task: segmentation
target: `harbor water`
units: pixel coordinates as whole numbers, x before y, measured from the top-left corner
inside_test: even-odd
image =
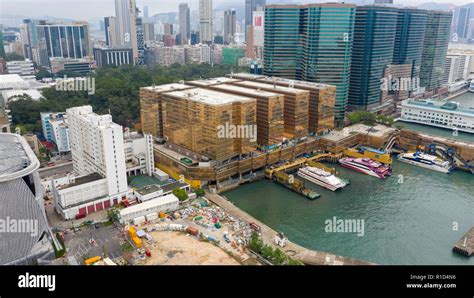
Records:
[[[341,175],[352,183],[341,191],[333,192],[308,182],[306,184],[320,194],[321,198],[311,201],[271,181],[265,179],[250,184],[246,184],[223,194],[234,204],[274,229],[283,232],[290,240],[307,248],[365,260],[380,264],[457,265],[474,265],[474,257],[468,258],[460,256],[452,252],[452,247],[474,224],[474,175],[460,171],[445,174],[403,163],[394,160],[393,175],[386,180],[382,180],[334,165]],[[326,221],[334,218],[346,220],[364,220],[364,235],[359,237],[356,233],[326,232]],[[417,129],[429,133],[443,136],[449,130],[416,125]],[[474,94],[464,94],[465,101],[474,103]],[[466,134],[467,139],[473,135]]]

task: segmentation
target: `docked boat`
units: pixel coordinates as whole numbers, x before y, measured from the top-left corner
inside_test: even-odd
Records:
[[[298,170],[297,175],[313,183],[333,191],[343,188],[348,184],[343,180],[328,172],[320,168],[307,166]]]
[[[402,162],[408,163],[414,165],[433,170],[445,173],[449,173],[452,169],[451,163],[448,161],[440,159],[438,157],[417,151],[417,152],[402,153],[397,156],[397,159]]]
[[[358,158],[347,157],[339,159],[339,163],[344,167],[375,177],[382,179],[384,179],[392,174],[391,168],[381,163],[368,158]]]

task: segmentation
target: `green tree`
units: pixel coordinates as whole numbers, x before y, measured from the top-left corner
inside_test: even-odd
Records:
[[[96,113],[102,114],[110,112],[115,122],[123,126],[131,126],[140,121],[140,107],[139,88],[144,86],[157,85],[202,78],[218,77],[230,73],[232,68],[237,72],[243,71],[246,69],[227,65],[189,64],[187,65],[176,65],[172,67],[154,66],[148,67],[125,65],[118,67],[107,67],[99,68],[91,75],[95,80],[95,93],[90,95],[86,92],[66,91],[59,91],[54,88],[47,88],[42,91],[45,99],[38,102],[22,102],[12,107],[13,124],[28,124],[33,125],[40,124],[40,111],[62,112],[69,108],[82,105],[91,105]],[[48,75],[40,68],[38,77],[44,77]],[[35,126],[36,132],[41,132],[41,125]],[[66,73],[70,77],[78,74]],[[15,116],[18,112],[19,116]],[[59,73],[58,76],[64,73]]]
[[[196,190],[194,191],[197,197],[203,197],[205,195],[205,191],[201,188],[196,188],[198,189],[194,189]]]
[[[38,67],[38,72],[36,74],[36,79],[38,80],[42,80],[44,78],[52,78],[53,76],[46,68],[39,66]]]
[[[177,188],[172,191],[172,193],[181,201],[185,201],[188,197],[188,196],[185,190],[184,190],[180,188]]]

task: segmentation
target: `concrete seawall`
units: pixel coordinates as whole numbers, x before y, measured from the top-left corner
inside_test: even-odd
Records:
[[[280,248],[293,258],[299,260],[305,264],[310,265],[376,265],[373,263],[356,259],[339,256],[329,253],[311,250],[298,245],[290,241],[289,240],[284,248],[279,247],[274,244],[274,236],[278,233],[263,223],[254,218],[250,215],[237,207],[233,204],[218,194],[207,193],[206,196],[210,201],[226,210],[230,214],[243,220],[249,223],[253,222],[261,227],[261,232],[264,243]]]

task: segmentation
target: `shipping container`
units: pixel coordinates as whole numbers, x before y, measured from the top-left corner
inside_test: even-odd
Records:
[[[134,218],[133,221],[134,225],[138,225],[142,224],[146,221],[145,216],[139,216],[141,217]]]
[[[199,233],[198,229],[197,229],[193,227],[188,226],[186,229],[186,233],[187,232],[192,235],[197,236]]]
[[[130,227],[128,230],[128,234],[129,238],[133,238],[137,236],[136,233],[136,231],[134,227]]]
[[[95,263],[101,260],[101,257],[100,256],[96,256],[85,260],[84,263],[86,265],[90,265]]]
[[[132,240],[137,248],[141,248],[142,246],[142,240],[139,238],[138,237],[134,237],[133,239],[132,237]]]

